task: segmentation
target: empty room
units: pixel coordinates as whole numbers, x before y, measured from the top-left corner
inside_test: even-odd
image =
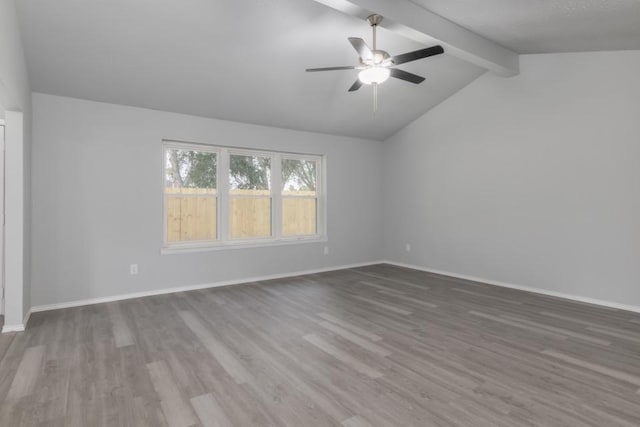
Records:
[[[640,1],[634,0],[127,0],[0,0],[0,275],[2,282],[0,353],[0,426],[335,427],[625,427],[640,426]]]

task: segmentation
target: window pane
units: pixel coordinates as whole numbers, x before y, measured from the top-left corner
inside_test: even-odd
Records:
[[[217,237],[217,211],[216,207],[217,201],[216,197],[206,196],[189,197],[167,194],[167,242],[174,242],[182,241],[215,240]]]
[[[282,194],[287,195],[316,196],[317,169],[317,160],[282,159]]]
[[[236,155],[230,155],[229,178],[230,189],[253,190],[270,190],[271,186],[271,158],[267,157]]]
[[[307,235],[313,235],[317,234],[317,200],[314,198],[288,197],[284,197],[282,203],[282,232],[284,236]]]
[[[215,194],[217,172],[217,154],[210,152],[193,150],[171,149],[167,149],[165,153],[165,187],[174,189],[173,193],[185,193],[189,194],[198,193],[202,194],[207,193]],[[200,189],[198,191],[184,189]]]
[[[317,168],[318,162],[314,160],[294,159],[282,159],[282,234],[286,236],[307,235],[317,235]]]
[[[242,239],[262,237],[271,237],[271,197],[230,197],[230,235],[232,239]]]
[[[242,239],[268,237],[272,236],[271,227],[271,157],[244,155],[230,155],[229,169],[230,201],[229,211],[230,235],[232,239]]]
[[[165,150],[165,187],[167,220],[167,242],[173,242],[207,240],[215,240],[217,236],[217,199],[216,195],[217,161],[217,153],[195,150],[170,148]]]

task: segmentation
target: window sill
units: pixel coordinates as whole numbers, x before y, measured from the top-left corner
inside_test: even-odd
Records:
[[[254,241],[216,242],[197,243],[185,244],[178,244],[167,246],[163,246],[159,252],[163,255],[215,251],[254,248],[269,247],[291,245],[310,243],[320,243],[329,241],[326,236],[310,236],[306,237],[272,239],[261,241]]]

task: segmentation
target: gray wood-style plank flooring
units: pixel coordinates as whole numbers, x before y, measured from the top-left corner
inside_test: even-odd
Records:
[[[349,426],[640,426],[640,315],[387,265],[375,266],[39,313],[33,315],[26,332],[0,335],[0,426]]]

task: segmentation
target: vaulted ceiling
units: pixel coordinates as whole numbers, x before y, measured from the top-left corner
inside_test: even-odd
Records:
[[[496,42],[516,52],[523,54],[612,50],[633,50],[640,49],[640,0],[482,0],[411,0],[411,1],[480,35]]]
[[[640,48],[638,0],[563,0],[559,1],[491,0],[480,8],[477,1],[412,0],[180,0],[59,0],[52,2],[21,0],[18,5],[32,89],[40,92],[258,124],[383,140],[489,70],[505,75],[517,74],[517,52],[584,50],[588,48]],[[378,112],[373,114],[371,88],[366,86],[354,93],[346,92],[358,75],[356,71],[305,73],[304,68],[356,64],[357,56],[346,37],[361,37],[371,42],[371,30],[363,18],[372,11],[388,16],[378,34],[378,46],[394,55],[438,43],[445,46],[446,54],[400,66],[405,70],[428,77],[420,86],[392,79],[380,87]],[[585,28],[578,13],[555,17],[555,4],[582,4],[593,15],[604,2],[620,5],[607,9],[611,29]],[[567,29],[567,20],[577,23]]]

